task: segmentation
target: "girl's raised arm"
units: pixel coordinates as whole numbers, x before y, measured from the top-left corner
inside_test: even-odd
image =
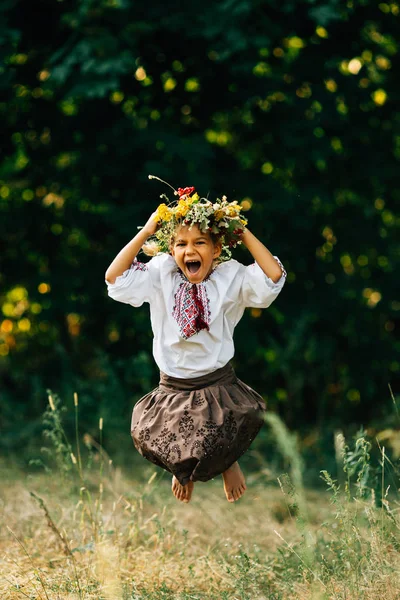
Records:
[[[243,243],[250,252],[254,259],[265,274],[268,277],[275,283],[279,281],[283,273],[281,267],[270,252],[259,239],[246,228],[241,238]]]
[[[107,282],[113,284],[118,276],[122,275],[129,268],[143,245],[151,235],[155,233],[157,229],[157,223],[154,218],[156,213],[153,213],[143,228],[138,233],[118,254],[114,259],[106,271],[105,278]]]

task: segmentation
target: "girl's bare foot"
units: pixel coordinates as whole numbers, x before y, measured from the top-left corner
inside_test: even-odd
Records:
[[[190,480],[185,486],[181,485],[175,476],[173,476],[172,483],[172,491],[175,497],[179,500],[186,503],[190,501],[192,493],[194,487],[194,483]]]
[[[224,482],[224,488],[227,499],[229,502],[233,502],[239,499],[244,493],[247,488],[246,487],[244,476],[237,461],[231,467],[222,474]]]

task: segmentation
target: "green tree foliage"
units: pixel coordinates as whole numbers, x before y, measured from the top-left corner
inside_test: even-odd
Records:
[[[0,9],[2,154],[0,163],[1,259],[0,286],[0,361],[2,424],[11,433],[1,441],[8,445],[33,432],[49,387],[69,397],[78,390],[89,423],[98,412],[118,423],[128,415],[133,401],[158,381],[151,355],[151,335],[147,308],[135,310],[107,299],[103,275],[111,260],[158,204],[160,185],[146,179],[151,172],[178,186],[194,185],[203,194],[225,194],[249,207],[250,227],[283,262],[288,272],[288,282],[277,302],[267,311],[249,310],[237,331],[235,364],[239,375],[263,393],[290,425],[309,425],[370,420],[390,410],[389,381],[395,390],[399,380],[399,293],[395,271],[398,266],[398,180],[400,144],[398,16],[400,5],[362,1],[315,0],[188,2],[177,11],[169,4],[109,0],[4,1]],[[250,258],[239,250],[236,257],[246,263]]]

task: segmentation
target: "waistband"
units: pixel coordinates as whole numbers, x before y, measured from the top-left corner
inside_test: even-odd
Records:
[[[221,385],[234,384],[237,380],[235,372],[231,364],[228,362],[225,366],[210,373],[199,377],[187,379],[172,377],[160,371],[160,387],[166,388],[179,391],[188,391],[197,390],[216,385]]]

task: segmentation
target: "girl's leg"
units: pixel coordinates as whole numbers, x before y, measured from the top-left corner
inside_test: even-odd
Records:
[[[192,493],[194,486],[194,482],[190,481],[184,486],[180,484],[177,478],[173,475],[172,484],[172,491],[175,497],[179,500],[186,503],[190,501]]]
[[[246,489],[245,478],[237,461],[231,467],[222,474],[223,479],[224,483],[224,488],[227,500],[230,502],[233,502],[239,499],[244,493]]]

